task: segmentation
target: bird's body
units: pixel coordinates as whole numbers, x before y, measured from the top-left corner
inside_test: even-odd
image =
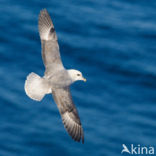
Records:
[[[72,81],[69,75],[68,74],[67,70],[61,70],[59,71],[54,74],[48,76],[44,76],[45,81],[46,81],[50,84],[53,89],[62,87],[66,87],[72,84]]]
[[[39,30],[41,42],[42,50],[42,57],[45,68],[45,72],[43,78],[38,75],[34,73],[30,73],[27,77],[26,81],[25,82],[25,91],[28,96],[33,99],[39,101],[47,94],[52,93],[52,95],[56,103],[62,118],[62,120],[67,131],[72,138],[76,141],[80,141],[84,142],[84,136],[82,127],[78,113],[76,108],[73,102],[72,97],[70,91],[70,85],[75,82],[75,81],[80,80],[86,81],[83,77],[81,72],[77,70],[72,69],[68,70],[65,69],[61,60],[60,52],[59,51],[59,47],[55,30],[49,14],[48,13],[46,9],[45,9],[40,12],[39,19]]]

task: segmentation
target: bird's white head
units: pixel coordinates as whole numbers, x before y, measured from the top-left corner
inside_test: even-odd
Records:
[[[71,78],[73,82],[80,80],[84,81],[85,83],[86,81],[87,80],[83,77],[81,72],[77,70],[71,69],[69,70],[67,70],[69,75]]]

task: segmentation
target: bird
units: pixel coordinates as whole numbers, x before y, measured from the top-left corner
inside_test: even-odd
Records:
[[[66,69],[63,65],[60,54],[57,35],[52,21],[50,15],[46,9],[44,9],[40,11],[38,22],[38,26],[40,39],[41,40],[42,58],[45,69],[44,76],[42,77],[32,71],[26,78],[24,86],[25,91],[27,96],[32,99],[37,101],[41,101],[46,94],[52,94],[52,96],[56,104],[62,119],[65,128],[68,133],[72,138],[75,141],[84,143],[84,134],[82,126],[78,112],[72,99],[72,97],[70,89],[70,85],[79,80],[86,82],[86,79],[85,79],[80,71],[73,69]]]

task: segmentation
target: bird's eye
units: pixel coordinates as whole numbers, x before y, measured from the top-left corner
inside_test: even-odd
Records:
[[[80,74],[77,74],[77,76],[80,76]]]

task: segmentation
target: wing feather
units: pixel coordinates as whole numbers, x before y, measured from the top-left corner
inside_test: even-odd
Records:
[[[72,98],[70,92],[69,87],[67,87],[65,88],[57,89],[53,90],[53,96],[59,110],[60,114],[61,115],[64,126],[68,133],[74,140],[79,142],[81,139],[83,144],[84,143],[84,139],[83,130],[78,113],[76,108],[72,100]]]
[[[55,32],[54,26],[51,19],[49,14],[47,10],[46,9],[42,9],[39,15],[38,27],[39,25],[39,31],[41,42],[42,52],[42,56],[43,62],[45,66],[46,70],[45,74],[53,73],[58,70],[60,69],[64,69],[61,59],[60,53],[59,51],[59,47],[57,39],[56,30]]]

